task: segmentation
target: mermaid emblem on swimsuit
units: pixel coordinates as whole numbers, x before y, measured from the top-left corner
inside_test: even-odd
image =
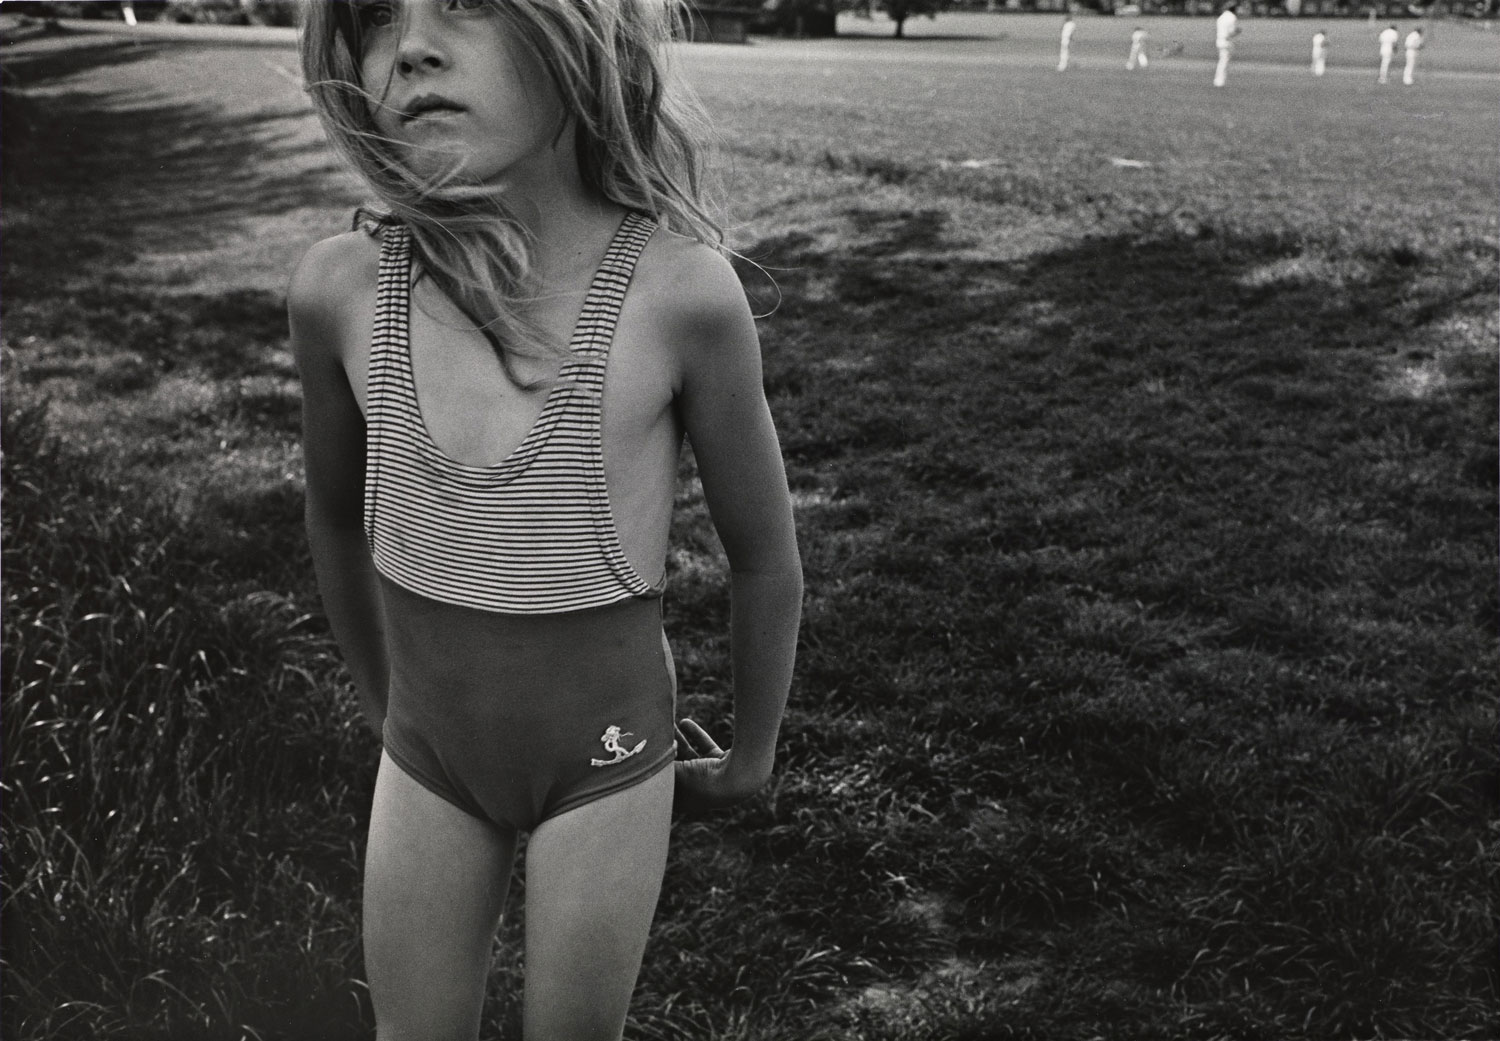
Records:
[[[606,751],[612,753],[615,758],[609,759],[591,758],[591,765],[597,767],[612,765],[639,753],[648,743],[644,739],[628,750],[620,744],[621,738],[631,736],[628,732],[624,734],[618,726],[610,725],[600,739]]]

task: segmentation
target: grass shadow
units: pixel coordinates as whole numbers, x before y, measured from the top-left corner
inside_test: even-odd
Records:
[[[1407,247],[1330,257],[1276,237],[1239,238],[1159,230],[1094,238],[1014,263],[961,259],[965,236],[933,208],[878,215],[856,207],[832,250],[800,233],[750,251],[776,270],[784,301],[767,331],[769,387],[783,401],[782,442],[795,469],[823,472],[843,497],[884,504],[859,510],[868,525],[923,507],[921,498],[950,491],[988,519],[968,551],[1035,551],[1060,543],[1075,551],[1133,545],[1141,555],[1161,553],[1174,538],[1177,557],[1218,556],[1220,587],[1248,589],[1271,575],[1308,585],[1336,581],[1339,564],[1324,551],[1343,525],[1355,524],[1448,540],[1479,539],[1495,513],[1494,360],[1481,332],[1491,292],[1481,244],[1457,244],[1443,254],[1414,255]],[[1154,589],[1153,599],[1177,611],[1194,604],[1215,615],[1223,600],[1188,573],[1178,590]],[[952,525],[915,526],[908,543],[953,551]],[[1152,531],[1120,529],[1115,504],[1160,521]],[[1317,537],[1277,543],[1294,528],[1317,528]],[[1468,601],[1472,619],[1489,600]],[[938,568],[935,587],[954,578]]]
[[[53,31],[46,34],[45,39],[10,42],[3,44],[9,51],[0,80],[8,87],[31,89],[46,86],[60,79],[113,66],[148,61],[161,56],[164,44],[124,40],[87,35],[76,37],[63,31]],[[33,44],[27,48],[18,45],[23,42]]]
[[[1478,942],[1472,836],[1495,763],[1476,736],[1475,713],[1491,701],[1474,663],[1494,657],[1495,381],[1490,246],[1466,239],[1428,250],[1370,240],[1349,249],[1170,223],[1104,234],[1010,261],[993,260],[938,204],[897,209],[850,206],[826,227],[790,231],[744,251],[775,272],[783,304],[763,329],[767,383],[799,507],[809,584],[797,689],[808,714],[787,725],[789,783],[744,832],[759,865],[784,871],[815,847],[820,865],[851,865],[844,890],[893,877],[926,881],[913,899],[963,904],[931,931],[962,958],[1005,960],[1038,928],[1129,951],[1120,971],[1139,985],[1157,979],[1213,1007],[1215,988],[1235,972],[1339,981],[1313,1028],[1267,1016],[1240,1032],[1429,1033],[1442,1015],[1471,1016],[1487,979],[1471,972],[1460,985],[1429,967]],[[1294,968],[1266,963],[1263,945],[1288,942],[1289,926],[1366,883],[1330,868],[1377,846],[1398,859],[1376,887],[1392,894],[1385,920],[1345,918],[1305,945]],[[1443,792],[1407,834],[1468,859],[1465,877],[1381,832],[1387,801],[1370,776],[1391,776],[1399,789]],[[886,792],[965,794],[891,803],[883,816],[812,838],[791,826],[840,791]],[[817,913],[832,897],[808,890],[789,901],[840,945],[901,920],[894,896],[880,922],[826,923]],[[1437,927],[1426,904],[1398,896],[1419,877],[1459,910]],[[1312,833],[1320,871],[1299,870],[1285,854]],[[1392,955],[1378,970],[1343,952],[1377,946]],[[1161,926],[1125,936],[1114,910]],[[1389,941],[1406,928],[1424,944],[1396,954]],[[902,852],[942,841],[940,863]],[[1107,992],[1076,995],[1096,1010],[1118,1004]],[[1369,996],[1400,979],[1385,1010]],[[1194,892],[1213,913],[1182,915]],[[1192,875],[1165,866],[1180,848]],[[1256,916],[1233,910],[1254,891]],[[1444,1013],[1426,996],[1446,987]]]
[[[143,60],[176,62],[196,75],[212,75],[211,52],[192,46],[111,42],[89,45],[63,39],[55,48],[19,48],[7,64],[4,177],[6,190],[5,316],[7,345],[25,378],[59,399],[60,413],[108,415],[109,436],[90,445],[163,469],[163,482],[171,483],[204,437],[221,446],[249,441],[271,455],[284,454],[272,442],[295,436],[297,404],[294,374],[286,347],[285,303],[281,290],[233,282],[245,269],[226,265],[194,287],[182,283],[200,275],[194,259],[240,242],[239,249],[275,251],[253,234],[348,192],[304,103],[222,95],[185,102],[153,89],[137,73],[117,82],[110,71]],[[237,62],[239,81],[261,76],[262,64]],[[274,273],[277,262],[251,256]]]
[[[314,134],[309,110],[302,103],[230,109],[212,99],[185,102],[149,91],[115,97],[84,89],[58,89],[100,70],[172,54],[175,59],[196,49],[186,45],[111,43],[16,55],[7,64],[6,179],[10,237],[33,235],[40,241],[21,245],[71,250],[90,270],[127,261],[133,251],[188,252],[209,248],[220,238],[253,221],[290,212],[348,192],[319,132]],[[56,236],[52,222],[66,220],[82,229],[82,235]],[[46,203],[28,220],[31,201],[45,197]]]

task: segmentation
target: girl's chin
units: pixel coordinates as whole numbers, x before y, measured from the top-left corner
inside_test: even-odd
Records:
[[[453,152],[435,148],[407,148],[402,158],[407,168],[415,175],[425,180],[469,185],[480,183],[461,152]]]
[[[470,187],[502,187],[516,178],[519,164],[508,164],[502,161],[477,161],[469,148],[457,142],[450,148],[442,144],[416,144],[407,141],[397,154],[405,168],[418,178],[432,183]]]

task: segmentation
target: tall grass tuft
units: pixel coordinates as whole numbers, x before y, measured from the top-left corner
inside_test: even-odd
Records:
[[[4,804],[5,1032],[8,1037],[109,1036],[126,1027],[138,1038],[252,1035],[257,1021],[327,1023],[330,1038],[359,1017],[353,913],[356,869],[352,840],[363,801],[348,780],[368,773],[369,748],[345,698],[335,697],[334,666],[317,626],[284,595],[234,592],[235,582],[204,561],[203,535],[46,434],[45,404],[12,398],[3,418],[4,570],[3,663]]]

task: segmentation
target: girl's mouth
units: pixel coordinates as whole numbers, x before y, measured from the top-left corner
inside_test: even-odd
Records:
[[[451,100],[435,95],[423,95],[416,98],[402,110],[401,117],[402,124],[410,124],[421,119],[438,119],[450,117],[465,112],[464,108]]]

